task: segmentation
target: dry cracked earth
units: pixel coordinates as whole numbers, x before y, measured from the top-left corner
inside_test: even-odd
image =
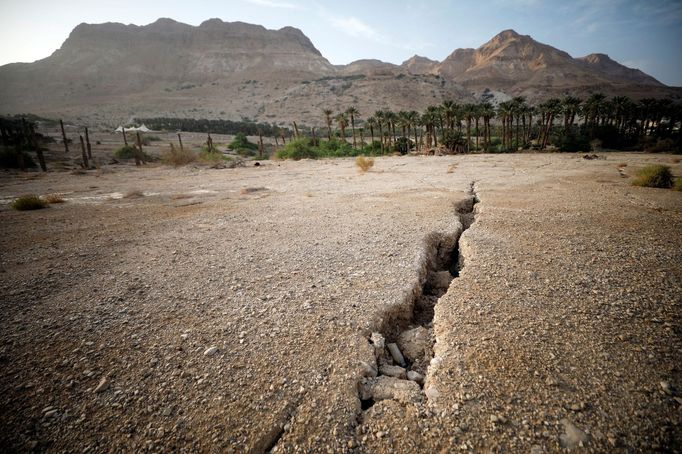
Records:
[[[0,174],[0,443],[3,451],[164,452],[556,452],[573,449],[588,452],[680,452],[681,416],[682,192],[632,187],[628,175],[649,162],[666,163],[680,176],[682,165],[669,155],[603,154],[604,159],[586,160],[573,153],[380,158],[368,173],[359,173],[350,159],[292,162],[265,161],[262,166],[226,169],[111,166],[79,176],[60,171],[29,177],[14,173]],[[11,211],[7,202],[22,193],[61,193],[67,202],[36,212]]]

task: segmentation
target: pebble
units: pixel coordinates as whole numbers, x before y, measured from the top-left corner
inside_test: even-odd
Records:
[[[402,379],[406,378],[406,369],[402,367],[398,366],[390,365],[382,365],[379,370],[381,374],[391,377]]]
[[[208,348],[203,352],[204,356],[211,356],[217,353],[218,352],[218,348],[215,346],[213,346]]]
[[[660,385],[664,393],[669,395],[673,395],[673,388],[671,384],[667,381],[662,381],[661,380]]]
[[[106,377],[102,377],[99,383],[95,389],[94,390],[95,393],[99,393],[103,392],[108,389],[109,385],[109,383]]]
[[[57,416],[58,411],[57,409],[53,409],[44,413],[44,417],[48,418]]]
[[[565,433],[560,436],[560,443],[561,447],[565,448],[572,449],[576,447],[586,445],[589,440],[589,436],[585,432],[580,429],[567,419],[562,419],[560,422],[564,425]]]
[[[423,384],[424,380],[424,376],[419,373],[415,371],[408,371],[407,374],[407,379],[418,383]]]

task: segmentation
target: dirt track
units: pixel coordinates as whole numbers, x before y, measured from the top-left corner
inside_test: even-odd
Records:
[[[0,201],[25,193],[63,193],[68,202],[35,212],[16,212],[1,204],[0,373],[0,444],[13,450],[173,451],[323,451],[402,452],[475,451],[550,452],[581,444],[592,451],[680,450],[681,394],[682,192],[632,187],[616,166],[627,162],[626,175],[648,162],[666,162],[681,176],[682,165],[663,155],[605,154],[607,159],[588,161],[577,155],[517,155],[380,158],[370,172],[359,175],[351,159],[314,162],[265,162],[265,166],[218,170],[153,166],[141,169],[119,166],[85,175],[56,172],[30,179],[8,174],[0,175]],[[388,398],[361,396],[376,380],[370,367],[392,362],[384,351],[377,361],[369,337],[379,331],[390,341],[412,324],[414,293],[423,290],[431,232],[457,237],[461,226],[455,206],[470,197],[472,182],[476,193],[475,221],[459,240],[464,266],[436,305],[432,328],[436,342],[423,389],[410,386]]]

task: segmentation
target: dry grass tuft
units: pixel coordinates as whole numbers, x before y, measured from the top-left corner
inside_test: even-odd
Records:
[[[134,198],[143,197],[144,195],[142,191],[138,190],[131,190],[124,194],[123,198]]]
[[[11,207],[14,209],[19,211],[34,210],[45,208],[49,207],[49,203],[38,196],[34,194],[27,194],[19,197],[12,202]]]
[[[43,196],[42,195],[42,199],[51,204],[65,203],[66,201],[62,196],[61,194],[57,193],[53,193],[51,194],[47,194]]]
[[[658,188],[672,188],[674,183],[670,167],[662,165],[650,165],[641,169],[638,173],[632,184],[638,186]]]
[[[457,163],[452,163],[454,164],[449,165],[447,169],[447,173],[454,173],[454,171],[457,167]]]
[[[359,171],[365,172],[372,168],[374,164],[374,159],[372,158],[366,158],[363,156],[357,156],[355,162],[356,166],[361,170]]]
[[[177,167],[189,164],[193,162],[197,159],[197,154],[190,150],[183,148],[176,148],[171,142],[169,150],[162,154],[161,159],[164,163]]]

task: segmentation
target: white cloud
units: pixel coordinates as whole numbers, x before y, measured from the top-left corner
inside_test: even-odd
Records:
[[[329,21],[334,27],[347,34],[354,37],[364,38],[384,44],[388,43],[388,39],[361,20],[355,17],[347,17],[343,18],[329,17]]]
[[[243,0],[252,4],[271,8],[294,9],[303,9],[302,7],[296,4],[271,0]]]

